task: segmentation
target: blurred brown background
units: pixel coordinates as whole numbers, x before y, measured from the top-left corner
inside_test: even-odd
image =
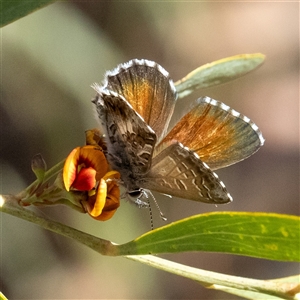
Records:
[[[198,213],[210,211],[256,211],[299,214],[299,3],[247,2],[126,2],[74,1],[53,4],[3,28],[2,33],[1,130],[1,193],[17,193],[35,179],[30,169],[31,158],[37,153],[42,153],[49,167],[62,160],[75,147],[84,143],[84,130],[95,127],[97,123],[90,100],[94,94],[90,86],[93,82],[101,82],[105,71],[133,58],[145,58],[156,61],[166,69],[175,82],[200,65],[237,54],[261,52],[266,55],[266,63],[256,71],[229,84],[197,92],[180,102],[177,111],[197,97],[206,95],[221,101],[251,118],[260,128],[266,140],[265,146],[256,154],[243,162],[217,172],[234,198],[234,203],[216,206],[157,196],[160,207],[170,222]],[[1,291],[10,299],[239,299],[228,294],[205,289],[195,282],[121,258],[104,257],[72,241],[43,230],[36,226],[8,215],[1,214]],[[127,242],[150,229],[149,213],[123,201],[114,218],[107,222],[101,223],[64,207],[40,209],[40,213],[95,235],[120,243]],[[163,256],[172,260],[208,270],[241,276],[265,279],[293,275],[299,272],[298,264],[278,262],[228,255],[201,253],[185,253]],[[153,208],[155,226],[162,226],[163,222],[157,217],[158,213]]]

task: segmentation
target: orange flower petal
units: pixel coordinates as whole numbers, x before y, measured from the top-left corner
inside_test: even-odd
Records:
[[[75,180],[72,185],[72,187],[80,191],[88,191],[94,188],[96,184],[96,180],[95,178],[96,174],[96,170],[94,168],[90,167],[88,168],[82,168],[77,175]]]
[[[106,198],[106,202],[104,207],[100,215],[96,217],[97,216],[93,217],[94,219],[102,221],[105,221],[109,219],[113,216],[117,209],[120,205],[120,201],[119,198],[112,197],[111,199],[109,196]]]
[[[120,189],[118,185],[114,184],[115,185],[111,185],[109,188],[108,196],[106,196],[112,199],[116,199],[113,201],[118,202],[119,202],[120,196]]]
[[[113,179],[120,179],[120,173],[116,171],[112,170],[112,171],[107,172],[103,177],[104,180]]]
[[[97,217],[101,215],[103,208],[106,203],[107,184],[106,184],[105,180],[101,179],[100,183],[98,188],[96,197],[95,202],[92,209],[89,213],[92,217]]]
[[[96,174],[96,180],[99,181],[106,173],[108,169],[108,164],[105,156],[100,147],[97,147],[88,145],[81,148],[80,149],[80,153],[79,164],[84,163],[86,167],[91,167],[95,169],[97,173]]]
[[[93,218],[100,221],[105,221],[109,220],[113,216],[117,209],[109,211],[103,211],[101,215],[97,217]]]
[[[116,171],[109,171],[101,180],[99,186],[97,190],[97,195],[89,197],[88,201],[83,203],[86,210],[94,219],[98,220],[105,221],[109,219],[113,216],[117,209],[120,205],[120,191],[118,183],[115,179],[120,179],[120,174]]]
[[[120,195],[120,190],[118,184],[118,179],[120,179],[120,173],[116,171],[113,170],[106,173],[106,174],[103,178],[105,181],[106,179],[107,187],[107,198],[113,199],[115,203],[119,203]],[[109,204],[106,205],[109,206]]]
[[[77,165],[78,159],[80,152],[80,147],[74,148],[67,158],[64,165],[63,172],[63,179],[66,190],[69,191],[71,186],[73,183],[76,177],[77,173]]]
[[[105,175],[108,169],[108,164],[104,154],[100,147],[90,146],[85,146],[83,147],[77,147],[70,153],[65,162],[63,170],[63,179],[65,186],[66,190],[69,191],[71,187],[78,175],[79,169],[82,165],[84,169],[90,167],[96,170],[95,178],[98,181]]]
[[[117,209],[120,205],[120,190],[118,184],[118,183],[115,179],[120,179],[120,175],[121,174],[116,171],[109,171],[104,177],[105,180],[106,178],[107,186],[107,194],[106,201],[105,205],[101,214],[97,219],[98,220],[105,221],[109,219],[113,216]],[[108,180],[111,179],[113,180]]]
[[[90,145],[99,146],[103,149],[105,150],[107,149],[103,135],[99,129],[95,128],[93,129],[88,130],[85,132],[86,138],[86,145]]]

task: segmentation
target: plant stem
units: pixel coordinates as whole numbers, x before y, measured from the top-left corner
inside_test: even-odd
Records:
[[[28,209],[26,209],[18,204],[18,198],[12,195],[0,195],[0,211],[1,211],[36,224],[43,228],[64,236],[75,240],[85,245],[103,255],[108,255],[112,256],[117,255],[118,250],[117,250],[115,245],[109,241],[99,238],[83,232],[76,229],[55,221],[51,220],[47,218],[38,216],[35,212]]]

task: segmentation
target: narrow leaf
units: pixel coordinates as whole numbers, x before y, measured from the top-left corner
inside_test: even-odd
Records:
[[[293,277],[289,277],[277,280],[260,280],[224,274],[214,272],[195,268],[150,255],[137,255],[133,256],[127,256],[128,259],[140,262],[152,267],[181,276],[194,280],[206,288],[217,289],[228,292],[228,293],[237,294],[250,299],[254,296],[252,299],[299,299],[299,277],[295,276]],[[272,296],[278,297],[274,298]]]
[[[14,1],[8,0],[4,0],[1,4],[1,15],[0,26],[2,27],[27,15],[38,9],[39,9],[51,3],[57,1],[55,0],[37,0],[33,1],[15,0]]]
[[[299,299],[300,293],[300,275],[293,276],[282,278],[265,281],[262,281],[262,288],[265,283],[274,284],[277,286],[278,291],[285,292],[287,298],[295,299]],[[245,289],[239,289],[221,285],[213,284],[210,288],[219,290],[239,296],[248,299],[264,299],[265,295],[262,291],[258,291],[258,289],[255,291],[248,287],[250,286],[245,285]],[[275,294],[274,292],[273,296],[268,295],[268,300],[277,299],[283,299],[283,297]]]
[[[213,285],[211,288],[218,290],[238,296],[242,297],[244,299],[248,299],[252,300],[257,299],[278,300],[281,300],[285,298],[269,295],[265,296],[267,295],[265,293],[257,292],[246,290],[231,288],[218,285]]]
[[[38,180],[39,181],[41,182],[43,180],[47,167],[46,163],[44,159],[41,154],[36,154],[33,158],[31,162],[31,166],[32,170],[35,174]]]
[[[260,66],[263,62],[265,58],[265,55],[258,53],[254,54],[243,54],[230,57],[226,58],[210,63],[204,65],[196,69],[180,80],[175,83],[175,86],[178,93],[178,98],[182,98],[190,94],[197,89],[202,89],[217,85],[222,84],[235,79],[244,75]]]
[[[172,253],[188,251],[200,251],[221,252],[282,261],[300,261],[300,226],[299,217],[295,216],[275,214],[271,213],[225,212],[217,212],[198,215],[175,222],[147,233],[128,243],[117,246],[118,255],[136,255],[166,253]]]
[[[8,300],[1,291],[0,294],[0,300]]]

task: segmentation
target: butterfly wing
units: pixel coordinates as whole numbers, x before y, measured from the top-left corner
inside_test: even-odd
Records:
[[[161,140],[166,133],[167,128],[174,109],[177,94],[173,82],[170,80],[168,72],[156,63],[148,60],[139,60],[135,59],[120,65],[112,71],[106,72],[103,85],[105,89],[111,90],[121,95],[130,103],[133,108],[156,133],[158,140]]]
[[[127,101],[120,95],[111,91],[108,91],[96,85],[93,88],[98,92],[93,102],[96,106],[96,109],[100,119],[103,131],[106,137],[107,151],[107,158],[113,169],[117,170],[121,174],[121,178],[128,191],[139,189],[139,186],[136,185],[137,179],[144,176],[149,171],[154,148],[156,141],[156,134],[133,109]]]
[[[202,97],[197,100],[194,108],[181,119],[162,141],[162,143],[168,142],[175,140],[179,141],[185,146],[197,153],[202,161],[209,165],[210,168],[214,170],[228,166],[244,159],[256,152],[264,142],[264,138],[256,125],[251,120],[222,103],[207,97]]]
[[[174,142],[166,144],[169,146],[161,145],[160,148],[164,148],[152,159],[152,166],[149,172],[140,184],[144,188],[182,198],[202,202],[218,204],[226,203],[233,200],[227,191],[224,184],[219,180],[217,175],[204,163],[200,160],[198,156],[180,143]]]

